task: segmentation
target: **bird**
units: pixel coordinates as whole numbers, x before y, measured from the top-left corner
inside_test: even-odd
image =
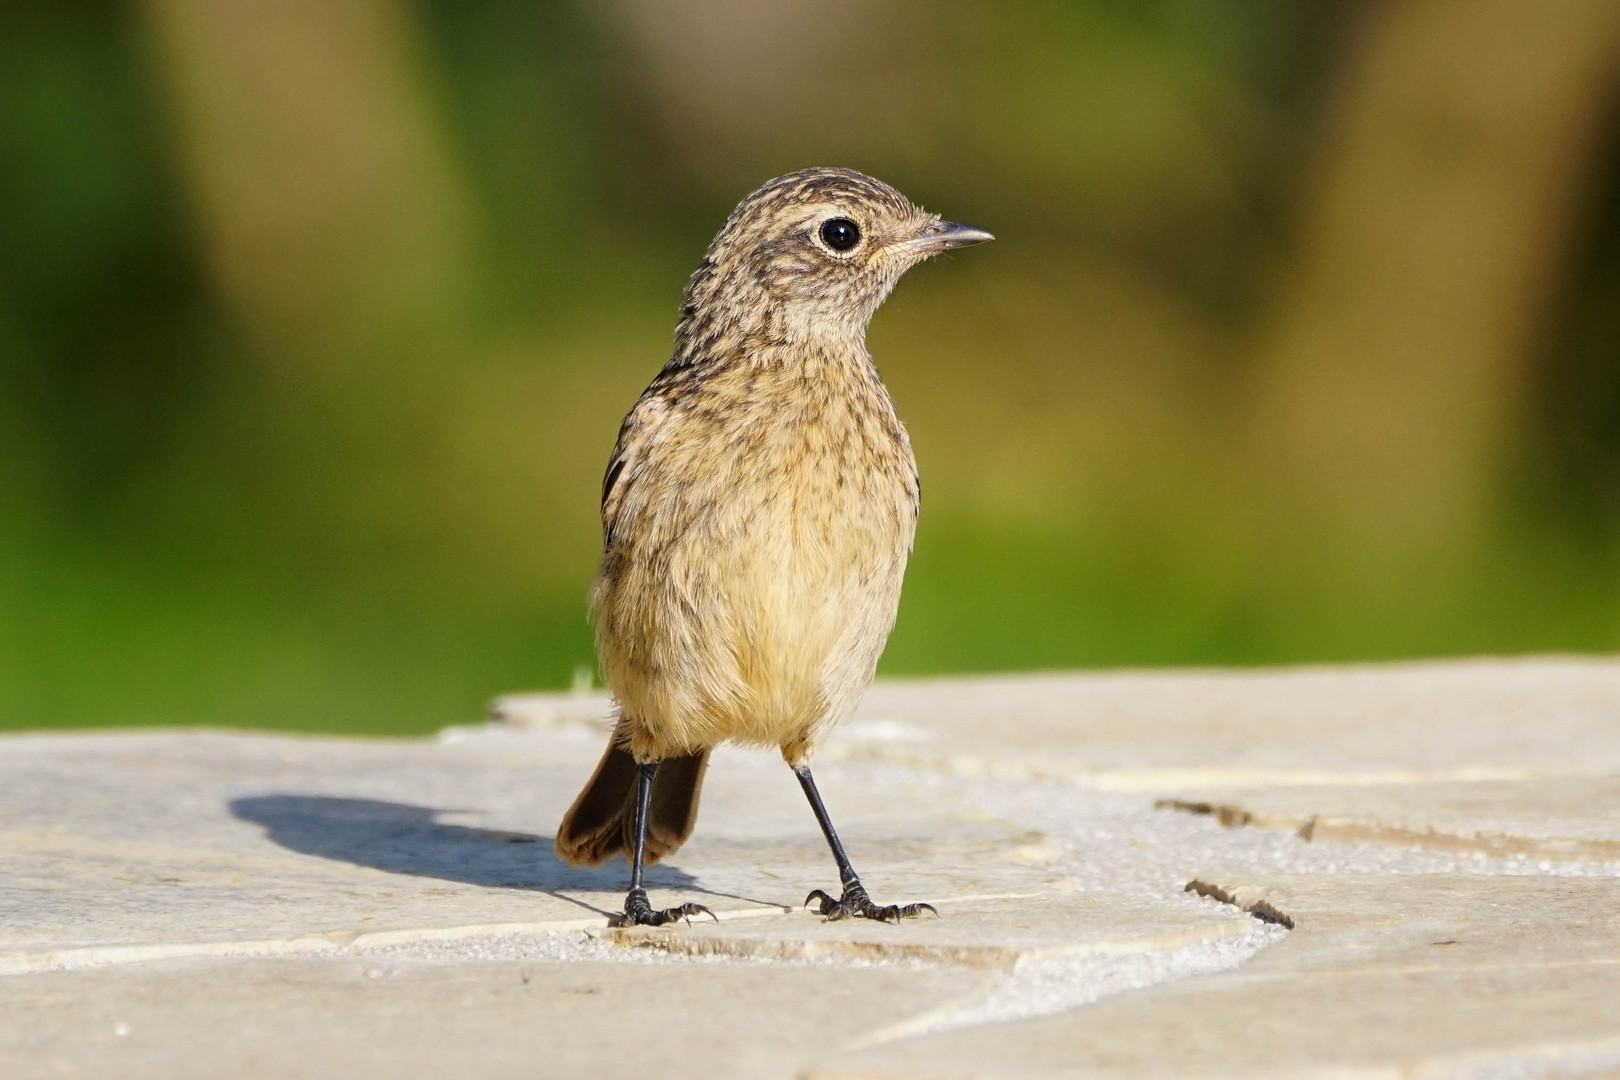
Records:
[[[862,918],[894,922],[936,910],[928,903],[878,905],[870,899],[840,840],[812,776],[809,757],[818,738],[852,710],[871,679],[894,622],[921,501],[914,450],[865,343],[869,320],[907,270],[935,254],[992,240],[990,232],[924,211],[888,184],[848,168],[817,167],[779,175],[744,198],[724,222],[686,286],[671,357],[637,400],[620,427],[600,491],[603,555],[590,593],[600,671],[615,704],[615,726],[604,756],[556,831],[555,851],[567,863],[593,866],[622,853],[632,869],[620,925],[660,925],[713,912],[696,902],[654,910],[643,885],[643,869],[676,850],[692,834],[710,751],[726,742],[777,749],[796,776],[833,856],[840,879],[839,896],[817,888],[804,901],[827,919]]]

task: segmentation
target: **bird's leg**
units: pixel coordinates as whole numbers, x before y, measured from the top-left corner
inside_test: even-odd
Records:
[[[893,921],[920,916],[924,911],[939,916],[931,904],[917,903],[879,907],[871,901],[849,859],[836,832],[807,765],[792,766],[835,858],[841,880],[842,894],[836,901],[825,891],[816,889],[805,900],[807,906],[817,900],[819,913],[831,921],[857,917],[883,921]]]
[[[658,761],[639,764],[638,768],[636,808],[634,818],[634,835],[631,879],[623,914],[617,921],[618,926],[644,925],[661,926],[679,919],[690,921],[690,915],[706,914],[718,921],[717,916],[705,906],[694,903],[687,903],[668,909],[656,910],[651,907],[643,883],[643,872],[648,813],[653,782],[658,768]]]

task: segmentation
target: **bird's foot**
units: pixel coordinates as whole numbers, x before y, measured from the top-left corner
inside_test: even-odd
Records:
[[[805,902],[806,907],[818,901],[817,911],[829,922],[852,918],[864,918],[882,922],[898,922],[903,919],[919,917],[925,911],[938,917],[938,911],[928,903],[880,906],[873,903],[860,882],[856,879],[846,885],[841,897],[835,900],[825,891],[818,889],[810,893]]]
[[[685,920],[689,925],[691,916],[700,914],[709,916],[719,922],[718,917],[708,908],[702,905],[689,902],[668,909],[656,910],[651,907],[645,890],[637,888],[628,893],[623,914],[616,917],[615,925],[620,927],[641,925],[650,926],[661,926],[679,920]]]

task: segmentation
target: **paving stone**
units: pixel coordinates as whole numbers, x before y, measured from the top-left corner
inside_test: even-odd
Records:
[[[1614,777],[1573,776],[1527,780],[1265,788],[1201,788],[1161,802],[1164,808],[1211,815],[1231,827],[1287,828],[1314,842],[1372,842],[1540,861],[1587,860],[1620,863],[1620,782]]]
[[[499,722],[453,729],[437,740],[351,740],[182,731],[0,736],[0,1076],[360,1075],[891,1076],[1515,1076],[1620,1074],[1620,802],[1620,662],[1553,659],[1266,672],[1032,676],[882,684],[817,757],[817,775],[862,877],[878,902],[930,901],[941,919],[827,923],[799,906],[810,889],[835,885],[832,863],[792,776],[774,755],[726,749],[715,755],[694,839],[648,876],[655,905],[698,899],[721,917],[652,930],[611,928],[627,878],[623,863],[579,871],[554,859],[551,831],[600,754],[609,707],[600,696],[518,695],[498,703]]]
[[[1238,968],[1110,997],[1061,1015],[902,1040],[827,1058],[808,1072],[813,1077],[1064,1076],[1339,1076],[1372,1077],[1612,1075],[1620,1069],[1620,928],[1614,881],[1487,877],[1458,875],[1404,877],[1348,875],[1329,878],[1278,878],[1228,883],[1233,891],[1261,892],[1296,921],[1285,939]]]
[[[508,958],[497,961],[421,961],[360,957],[158,961],[145,964],[0,979],[0,1069],[9,1080],[67,1077],[160,1077],[166,1080],[218,1080],[222,1077],[428,1078],[505,1076],[697,1078],[792,1075],[791,1063],[812,1061],[842,1032],[867,1028],[911,998],[934,999],[971,991],[986,976],[966,969],[696,963],[660,964]]]
[[[1078,955],[1133,955],[1173,951],[1187,946],[1255,935],[1254,923],[1209,908],[1159,903],[1140,896],[1080,896],[1079,889],[954,901],[940,897],[941,916],[897,925],[858,920],[811,924],[802,919],[755,919],[697,923],[677,934],[661,928],[624,928],[598,932],[596,936],[619,945],[648,948],[679,955],[808,960],[833,959],[951,964],[1010,973],[1025,964]]]
[[[1620,663],[1602,658],[1532,658],[1265,670],[1048,674],[879,682],[822,753],[823,759],[861,759],[927,767],[954,774],[1050,779],[1112,790],[1165,791],[1197,786],[1268,786],[1526,779],[1546,775],[1606,776],[1620,773]],[[606,728],[609,701],[600,695],[511,695],[495,703],[495,716],[518,729]]]

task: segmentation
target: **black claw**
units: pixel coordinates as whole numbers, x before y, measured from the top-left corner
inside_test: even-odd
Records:
[[[708,915],[718,923],[718,916],[705,906],[690,902],[666,909],[659,910],[651,908],[646,892],[641,889],[632,889],[627,896],[624,913],[616,918],[614,925],[622,927],[636,925],[661,926],[683,919],[689,926],[691,915]]]
[[[805,897],[805,907],[810,907],[810,900],[820,900],[821,904],[817,911],[822,915],[830,915],[838,909],[838,902],[820,889]]]
[[[805,906],[810,907],[813,901],[819,901],[816,910],[829,922],[852,918],[864,918],[875,921],[899,923],[902,919],[919,917],[925,910],[938,918],[938,912],[931,904],[917,903],[879,907],[872,902],[858,879],[847,885],[841,897],[835,901],[827,892],[819,889],[812,891],[806,899]]]

